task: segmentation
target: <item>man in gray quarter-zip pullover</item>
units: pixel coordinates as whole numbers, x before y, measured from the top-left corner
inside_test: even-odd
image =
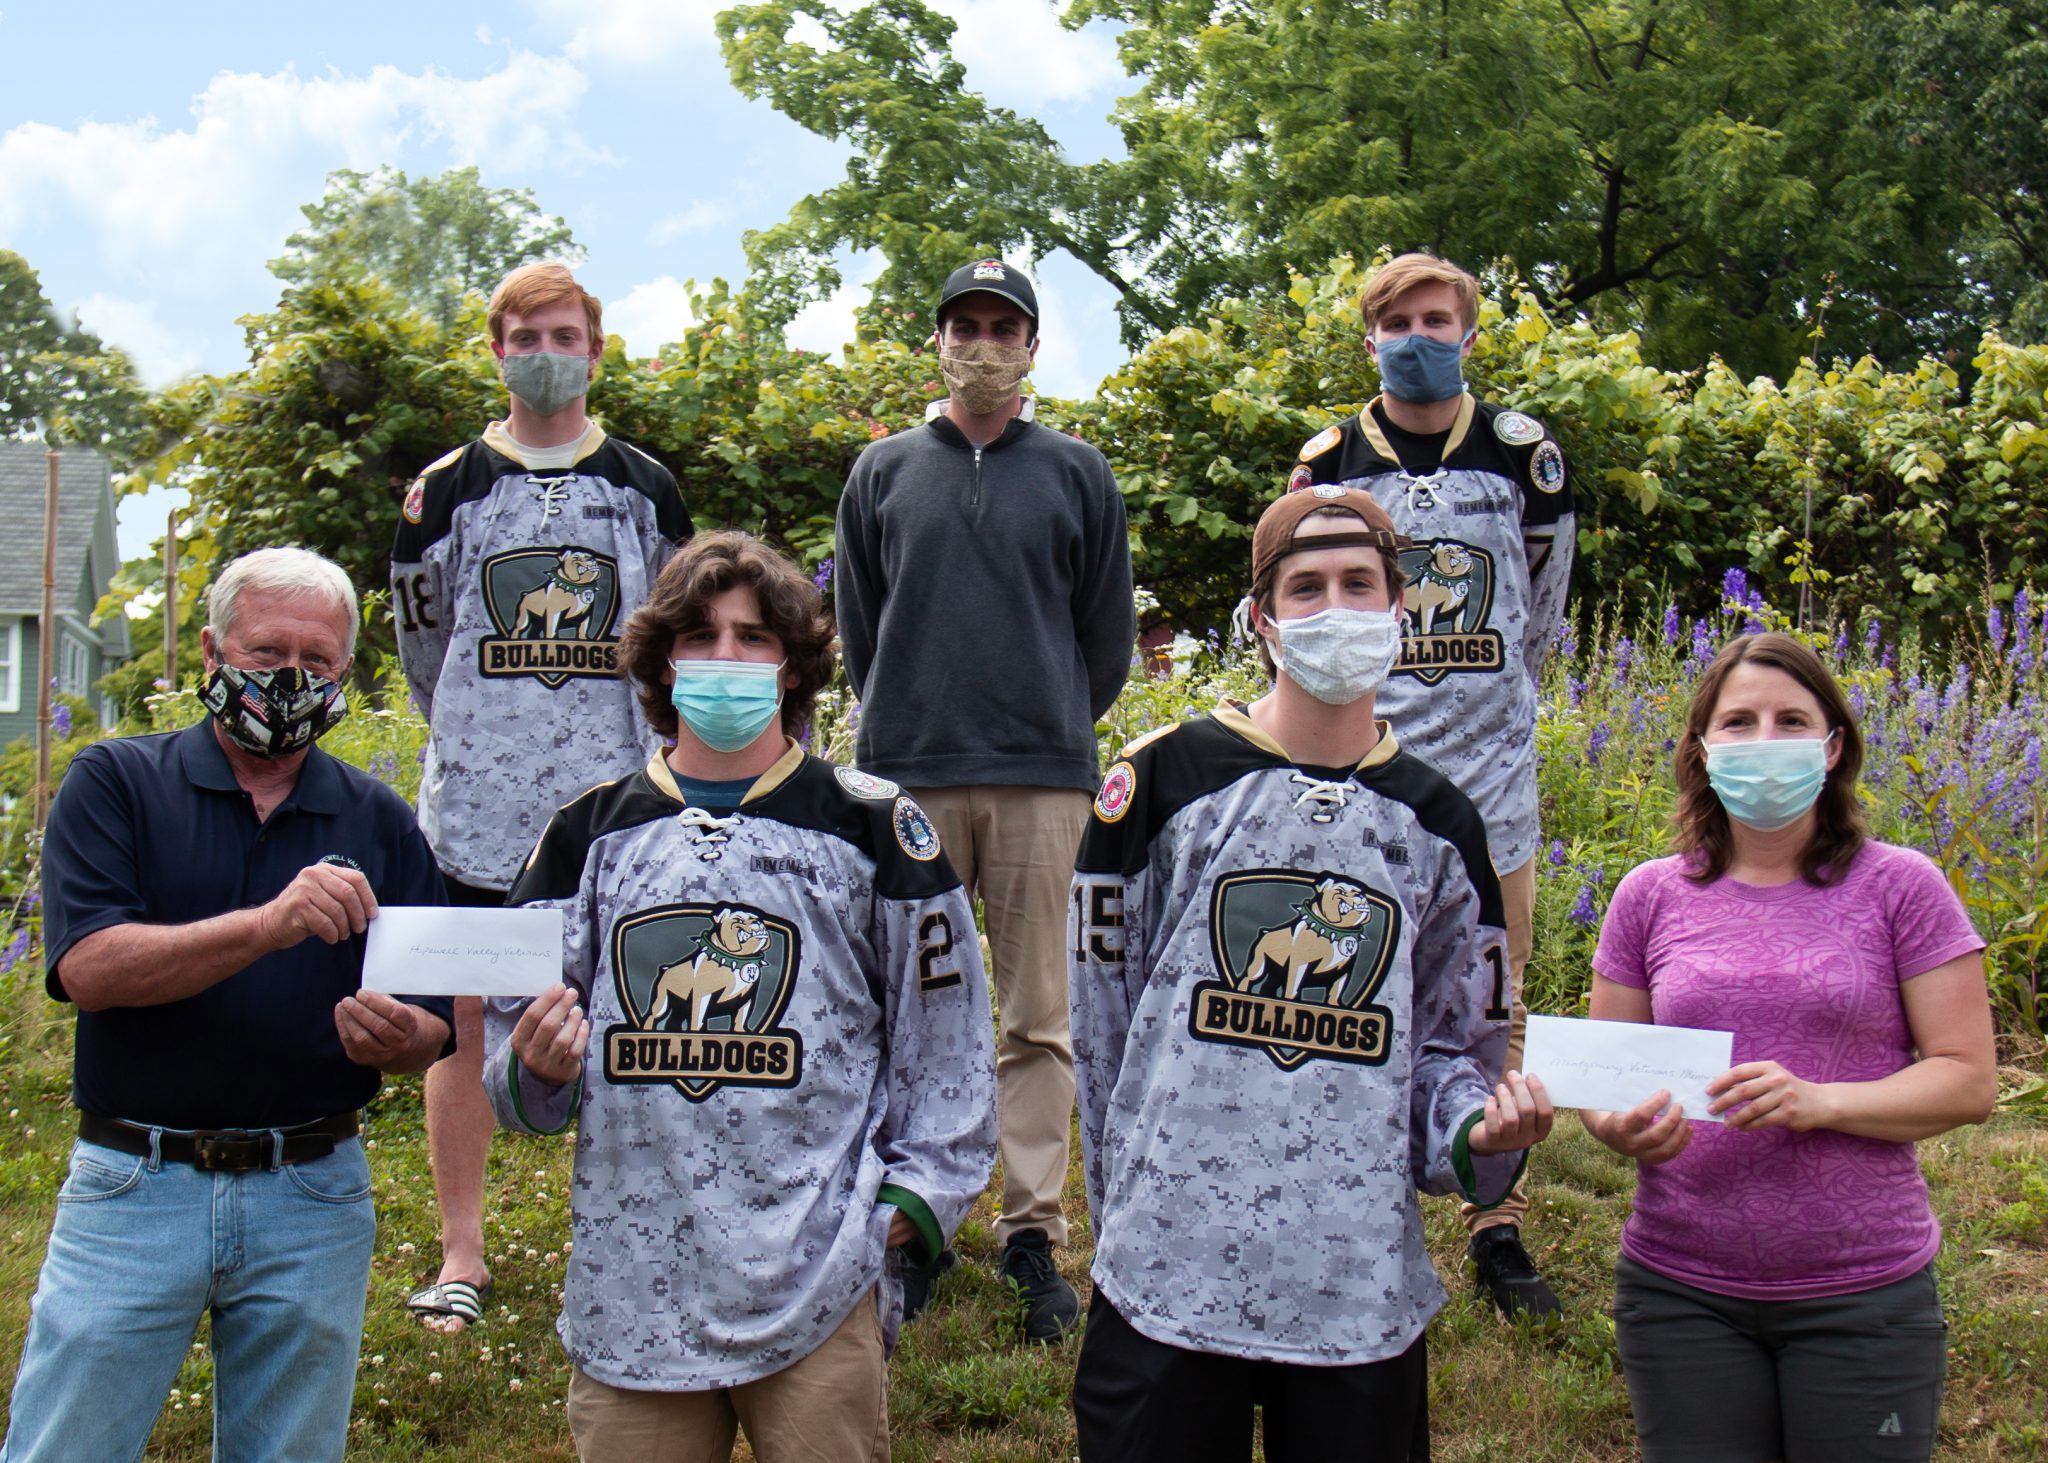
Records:
[[[1019,393],[1037,347],[1038,305],[1030,280],[1000,259],[967,263],[948,277],[937,306],[937,344],[951,396],[934,405],[923,425],[871,444],[853,466],[838,509],[834,589],[845,667],[861,705],[856,757],[862,769],[903,783],[932,817],[957,872],[983,902],[999,1010],[998,1081],[1004,1196],[997,1229],[1004,1275],[1017,1281],[1026,1301],[1025,1334],[1051,1340],[1078,1318],[1078,1299],[1053,1265],[1050,1250],[1067,1238],[1060,1197],[1067,1173],[1074,1081],[1064,986],[1067,878],[1099,776],[1095,724],[1114,701],[1128,673],[1136,630],[1124,506],[1108,462],[1096,448],[1033,421],[1033,403]]]

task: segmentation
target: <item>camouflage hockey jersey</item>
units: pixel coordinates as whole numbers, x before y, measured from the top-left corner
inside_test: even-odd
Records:
[[[632,773],[655,745],[628,683],[616,676],[616,645],[626,617],[643,603],[672,546],[689,536],[691,526],[672,475],[652,458],[592,427],[572,468],[529,470],[499,422],[481,438],[430,465],[407,493],[392,552],[391,578],[400,664],[430,731],[418,801],[419,822],[444,871],[479,888],[505,889],[553,811],[588,787]]]
[[[1311,1365],[1350,1365],[1398,1356],[1420,1334],[1445,1297],[1425,1248],[1416,1188],[1495,1204],[1509,1192],[1522,1155],[1473,1156],[1466,1145],[1505,1059],[1509,995],[1500,898],[1477,811],[1449,781],[1398,747],[1390,731],[1355,769],[1298,766],[1236,706],[1135,743],[1106,773],[1078,858],[1070,908],[1071,1018],[1088,1193],[1097,1233],[1094,1282],[1137,1330],[1162,1343],[1232,1356]]]
[[[996,1146],[991,1009],[970,906],[924,812],[890,782],[808,757],[794,745],[726,817],[687,805],[664,761],[587,793],[556,815],[513,890],[512,902],[564,911],[564,981],[579,992],[593,1029],[581,1080],[565,1087],[538,1081],[513,1055],[509,1037],[525,1002],[489,1001],[484,1082],[501,1124],[527,1132],[558,1132],[578,1118],[571,1202],[573,1245],[558,1330],[567,1354],[594,1378],[625,1389],[694,1390],[736,1385],[781,1370],[816,1348],[884,1275],[886,1231],[898,1210],[916,1223],[913,1258],[935,1257],[988,1181]],[[893,1338],[901,1292],[892,1275],[881,1296],[885,1332]]]
[[[1513,871],[1534,856],[1539,842],[1535,743],[1536,682],[1564,608],[1575,539],[1574,503],[1563,452],[1538,420],[1476,400],[1467,394],[1444,446],[1442,463],[1430,473],[1409,473],[1369,407],[1305,444],[1289,488],[1332,482],[1369,491],[1414,544],[1402,553],[1404,638],[1401,658],[1375,702],[1412,751],[1451,778],[1480,808],[1496,868]]]

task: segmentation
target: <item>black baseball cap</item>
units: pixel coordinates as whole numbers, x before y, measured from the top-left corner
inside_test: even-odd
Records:
[[[1020,271],[998,259],[991,258],[975,261],[961,266],[949,275],[942,289],[935,316],[942,325],[946,308],[961,296],[977,292],[989,293],[1007,301],[1024,311],[1035,327],[1039,320],[1039,310],[1032,282]]]

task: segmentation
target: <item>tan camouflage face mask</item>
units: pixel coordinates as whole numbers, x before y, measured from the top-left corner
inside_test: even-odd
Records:
[[[1033,360],[1029,348],[983,339],[940,349],[940,366],[952,396],[972,415],[988,415],[1007,403],[1029,372]]]

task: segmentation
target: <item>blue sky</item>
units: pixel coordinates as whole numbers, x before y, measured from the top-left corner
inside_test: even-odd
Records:
[[[489,185],[531,187],[543,208],[563,216],[591,257],[578,275],[606,301],[607,327],[643,355],[677,336],[685,322],[684,281],[743,277],[742,232],[780,220],[794,201],[842,176],[846,152],[733,91],[716,48],[713,4],[700,0],[532,0],[495,6],[362,0],[351,6],[0,3],[0,53],[9,57],[7,90],[0,97],[0,245],[26,256],[54,304],[133,355],[150,385],[245,363],[238,316],[272,307],[278,284],[266,270],[333,168],[395,165],[417,175],[475,163]],[[1105,26],[1067,33],[1044,0],[928,0],[959,23],[954,47],[977,91],[1039,119],[1076,161],[1100,158],[1120,148],[1106,115],[1127,86]],[[1034,381],[1052,395],[1086,395],[1120,359],[1111,289],[1058,255],[1039,266],[1045,337]],[[833,351],[849,336],[867,260],[849,259],[847,291],[803,313],[790,332],[793,344]],[[162,525],[161,501],[124,503],[123,552],[141,553]]]

